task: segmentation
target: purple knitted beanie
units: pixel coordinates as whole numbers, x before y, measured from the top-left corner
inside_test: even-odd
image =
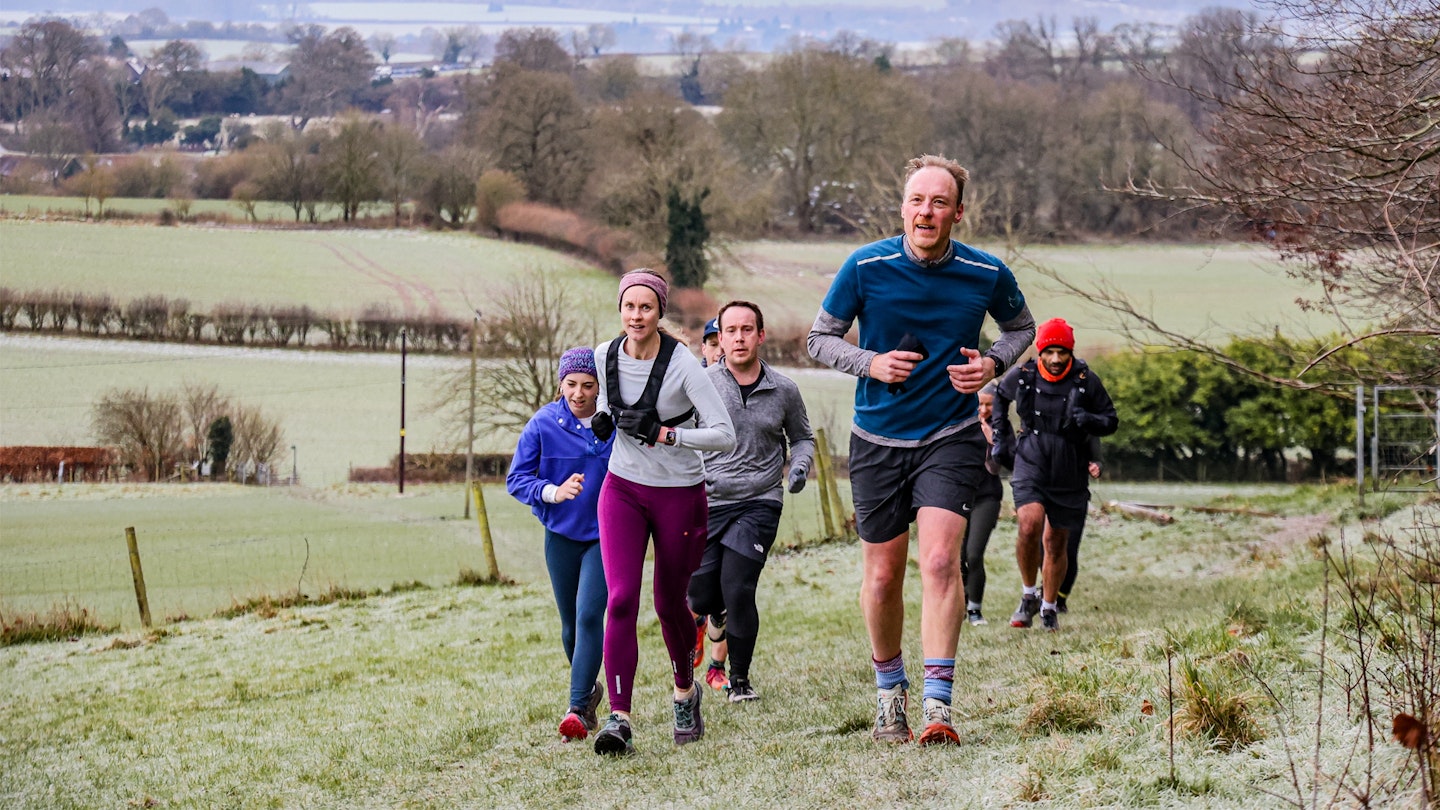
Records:
[[[564,352],[560,358],[558,370],[558,378],[563,381],[566,376],[572,373],[582,373],[598,378],[595,360],[595,352],[593,348],[587,347],[575,347]]]

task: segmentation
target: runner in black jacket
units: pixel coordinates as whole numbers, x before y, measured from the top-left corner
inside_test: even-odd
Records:
[[[1017,558],[1024,587],[1021,602],[1010,623],[1015,627],[1030,627],[1037,612],[1047,630],[1058,630],[1057,598],[1066,570],[1066,549],[1069,532],[1082,527],[1089,499],[1089,437],[1111,435],[1118,427],[1117,411],[1099,378],[1083,361],[1073,356],[1074,336],[1072,328],[1062,319],[1053,319],[1037,328],[1036,346],[1040,356],[1015,369],[1000,381],[991,421],[995,442],[993,453],[1005,463],[1013,460],[1012,491],[1018,521]],[[1016,436],[1008,418],[1012,401],[1016,406],[1022,429]],[[1042,571],[1043,599],[1036,582],[1037,568]],[[1043,535],[1043,568],[1040,561]]]

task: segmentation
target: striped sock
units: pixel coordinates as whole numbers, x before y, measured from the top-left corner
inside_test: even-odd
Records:
[[[881,689],[890,689],[898,685],[908,688],[909,682],[905,672],[903,652],[885,662],[871,660],[875,670],[877,687]]]
[[[924,699],[937,698],[949,705],[952,700],[953,683],[955,663],[955,658],[925,658],[924,663],[925,674],[924,685]]]

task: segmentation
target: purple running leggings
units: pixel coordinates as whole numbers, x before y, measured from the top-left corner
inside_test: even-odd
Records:
[[[691,573],[698,567],[707,539],[707,502],[703,483],[684,487],[652,487],[630,482],[612,473],[602,483],[598,508],[600,543],[608,595],[603,655],[611,711],[631,712],[633,685],[638,657],[637,623],[644,563],[650,537],[654,539],[653,593],[655,610],[659,619],[677,688],[688,688],[694,680],[691,658],[696,638],[696,627],[686,599]]]

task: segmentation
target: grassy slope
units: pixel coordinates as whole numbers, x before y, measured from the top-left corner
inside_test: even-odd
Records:
[[[844,543],[773,558],[760,590],[765,629],[754,670],[764,701],[739,708],[706,698],[707,739],[679,750],[669,743],[668,690],[656,621],[643,610],[636,724],[639,757],[623,761],[600,761],[583,745],[564,745],[553,737],[566,683],[549,589],[537,582],[503,589],[450,587],[258,617],[184,622],[156,636],[127,635],[0,649],[0,746],[9,753],[0,776],[0,803],[18,806],[81,807],[122,805],[276,807],[432,806],[983,807],[1041,802],[1053,807],[1275,807],[1255,786],[1282,789],[1288,778],[1283,742],[1267,717],[1268,739],[1229,755],[1182,736],[1175,752],[1179,787],[1168,785],[1164,723],[1165,645],[1203,664],[1242,652],[1266,673],[1304,724],[1314,682],[1300,650],[1316,626],[1317,563],[1303,533],[1282,544],[1261,544],[1284,533],[1269,519],[1184,513],[1172,528],[1098,519],[1087,535],[1086,571],[1060,635],[1012,630],[1000,622],[961,633],[958,708],[965,745],[958,749],[879,748],[869,740],[873,696],[863,631],[855,602],[859,550]],[[1083,732],[1022,732],[1028,713],[1060,694],[1094,707],[1099,727]],[[992,545],[989,612],[999,620],[1013,603],[1015,579],[1006,546],[1014,524],[1003,520]],[[918,586],[912,569],[907,591],[907,652],[916,678]],[[1313,501],[1270,498],[1309,514]],[[1233,632],[1235,613],[1262,630]],[[1141,713],[1142,700],[1159,708],[1154,717]],[[1382,748],[1382,769],[1398,756]]]
[[[124,527],[136,527],[154,617],[204,616],[245,598],[293,591],[298,585],[312,598],[333,585],[369,590],[415,580],[436,586],[454,582],[461,568],[486,571],[476,523],[463,520],[463,485],[412,485],[399,497],[393,485],[351,485],[323,488],[261,488],[224,485],[13,485],[0,488],[0,613],[45,613],[51,606],[68,602],[88,608],[104,622],[139,627],[124,537]],[[530,511],[508,496],[502,484],[484,488],[501,573],[526,582],[545,581],[541,532]],[[779,537],[780,545],[797,545],[820,530],[815,486],[789,498]]]

